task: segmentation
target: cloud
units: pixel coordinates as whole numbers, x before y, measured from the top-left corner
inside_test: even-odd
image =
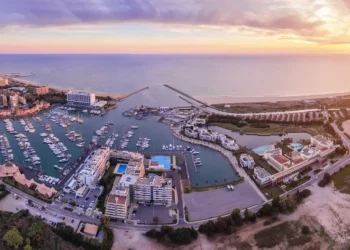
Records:
[[[289,36],[300,39],[310,39],[316,42],[332,36],[334,28],[338,29],[348,29],[339,24],[335,28],[336,22],[349,21],[348,11],[344,11],[345,6],[350,7],[350,0],[218,0],[13,0],[2,2],[0,10],[0,28],[12,26],[37,27],[46,27],[70,25],[136,22],[147,22],[190,26],[186,29],[179,31],[196,30],[196,26],[215,26],[229,29],[233,27],[243,27],[272,34],[281,34],[285,38]],[[348,32],[344,30],[346,37]],[[336,16],[337,20],[331,18]]]

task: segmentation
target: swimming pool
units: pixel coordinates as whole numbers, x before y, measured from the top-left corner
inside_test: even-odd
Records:
[[[117,174],[124,174],[126,171],[127,165],[123,164],[118,164],[116,169],[118,170],[114,172]]]
[[[263,154],[264,154],[264,152],[268,150],[272,150],[276,148],[275,147],[274,145],[263,145],[265,146],[261,146],[253,149],[254,152],[260,155]]]
[[[166,156],[158,155],[160,156],[155,156],[151,157],[151,161],[158,162],[159,165],[163,165],[164,167],[164,169],[170,169],[171,162],[170,157],[171,156]]]
[[[299,150],[303,148],[304,146],[302,144],[298,143],[292,143],[288,145],[290,146],[289,147],[294,150]]]

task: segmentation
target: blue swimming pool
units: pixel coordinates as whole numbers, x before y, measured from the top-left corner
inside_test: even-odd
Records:
[[[275,148],[274,145],[263,145],[265,146],[261,146],[253,149],[254,152],[258,154],[264,154],[265,151],[269,150],[273,150]]]
[[[158,155],[160,156],[155,156],[151,157],[151,161],[158,162],[159,165],[163,165],[164,167],[164,169],[170,169],[171,161],[170,156],[166,156]]]
[[[304,146],[302,144],[298,143],[292,143],[288,145],[290,146],[289,147],[294,150],[299,150],[303,148]]]
[[[128,165],[123,164],[119,164],[119,166],[117,172],[119,174],[124,174],[126,170],[127,166]]]

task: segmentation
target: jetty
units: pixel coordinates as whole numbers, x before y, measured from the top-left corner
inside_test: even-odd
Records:
[[[206,107],[210,106],[208,104],[201,101],[182,91],[175,88],[167,84],[164,84],[164,86],[182,95],[186,97],[203,105]]]
[[[131,96],[143,91],[147,89],[149,89],[148,85],[147,87],[142,88],[130,93],[123,96],[124,97],[119,98],[119,101],[121,101]]]

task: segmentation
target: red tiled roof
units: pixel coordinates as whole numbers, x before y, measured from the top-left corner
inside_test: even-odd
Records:
[[[110,195],[108,198],[108,203],[121,204],[125,204],[126,200],[126,197],[122,196],[114,195]]]
[[[304,161],[305,160],[299,157],[297,158],[292,159],[293,164],[298,164]]]
[[[277,162],[281,164],[284,164],[290,161],[285,157],[282,155],[276,155],[278,156],[273,156],[271,157],[277,161]]]

